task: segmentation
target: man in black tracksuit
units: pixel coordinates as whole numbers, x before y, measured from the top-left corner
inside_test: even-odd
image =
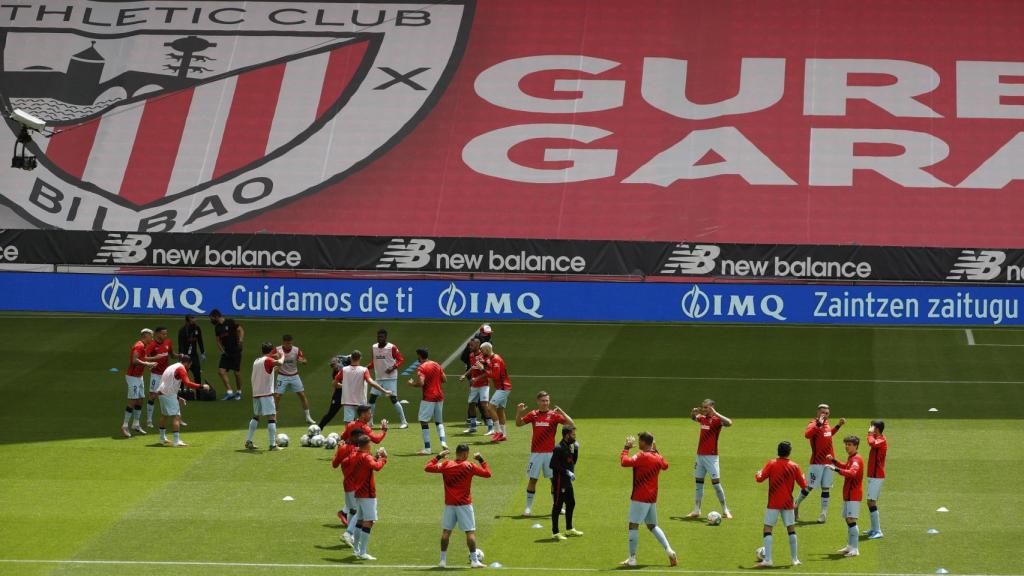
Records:
[[[342,388],[334,388],[330,406],[328,411],[319,421],[318,426],[323,430],[331,421],[342,407]],[[350,355],[340,355],[340,354],[331,359],[330,364],[332,371],[332,381],[342,369],[350,364],[351,360]]]
[[[562,440],[553,450],[550,464],[553,474],[551,479],[553,500],[552,513],[552,528],[553,538],[557,540],[564,540],[571,536],[583,536],[582,532],[573,528],[573,515],[575,504],[573,485],[575,477],[574,470],[579,457],[579,446],[576,442],[576,430],[574,426],[562,426]],[[564,504],[566,519],[566,529],[564,533],[559,532],[559,517]]]

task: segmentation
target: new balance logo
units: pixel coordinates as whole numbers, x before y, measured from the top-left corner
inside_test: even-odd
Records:
[[[377,264],[376,268],[389,268],[393,266],[398,269],[419,269],[424,267],[429,263],[431,254],[436,245],[435,241],[428,239],[411,239],[407,242],[401,238],[393,238],[391,242]]]
[[[96,264],[137,264],[146,258],[147,254],[146,250],[152,242],[151,236],[144,234],[118,233],[110,233],[100,248],[92,262]]]
[[[961,280],[961,279],[982,281],[995,279],[1001,273],[1001,266],[1007,257],[1003,251],[965,249],[961,253],[956,263],[946,278],[948,280]]]
[[[692,275],[705,274],[713,270],[717,259],[721,252],[720,248],[715,245],[700,245],[678,244],[668,258],[660,272],[662,274],[675,274],[675,273]]]

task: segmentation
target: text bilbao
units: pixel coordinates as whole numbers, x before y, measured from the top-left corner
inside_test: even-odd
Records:
[[[996,143],[966,177],[954,182],[943,181],[925,170],[949,157],[950,147],[943,139],[921,130],[879,128],[894,118],[1024,119],[1024,62],[957,61],[955,79],[943,78],[931,67],[916,62],[881,59],[805,59],[803,64],[803,115],[809,117],[844,117],[851,102],[864,101],[879,111],[868,128],[810,127],[807,152],[808,186],[851,186],[855,170],[871,170],[903,187],[1003,188],[1014,179],[1024,179],[1024,164],[1016,160],[1024,155],[1024,132],[1018,132],[1008,140]],[[589,114],[623,107],[628,83],[615,75],[619,62],[582,55],[542,55],[504,61],[483,71],[475,80],[475,92],[487,102],[506,109],[539,114],[575,114],[573,123],[529,123],[499,128],[473,138],[463,149],[463,161],[476,172],[508,180],[535,183],[577,182],[617,176],[618,149],[600,148],[600,141],[613,133],[584,122]],[[657,154],[622,180],[626,183],[643,183],[667,186],[678,180],[736,174],[752,185],[798,185],[771,157],[773,150],[751,140],[735,126],[719,126],[688,131],[678,142]],[[696,103],[687,98],[688,61],[679,59],[650,57],[644,59],[640,91],[644,102],[675,118],[698,121],[760,113],[769,114],[786,96],[787,68],[795,63],[781,58],[742,58],[738,91],[733,97],[710,103]],[[509,158],[511,149],[526,142],[553,139],[595,144],[590,148],[544,148],[543,161],[556,165],[532,167]],[[921,101],[940,86],[940,80],[956,82],[955,110],[938,110]],[[555,79],[549,96],[527,93],[520,84],[532,75],[562,71],[573,79]],[[858,151],[866,146],[881,153],[868,154]],[[707,163],[708,154],[717,154],[719,161]],[[581,74],[595,79],[575,78]]]

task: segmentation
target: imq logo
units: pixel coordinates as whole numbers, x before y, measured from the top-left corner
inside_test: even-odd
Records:
[[[393,238],[377,264],[377,268],[389,268],[393,266],[398,269],[420,269],[429,264],[431,254],[436,246],[435,241],[430,239],[411,239],[407,241],[401,238]]]
[[[514,296],[511,292],[487,292],[465,291],[461,289],[453,282],[438,295],[438,310],[447,317],[457,317],[474,314],[484,314],[490,316],[501,316],[524,315],[538,319],[543,318],[541,311],[541,297],[534,292],[524,292]]]
[[[1006,254],[1001,251],[964,249],[946,279],[951,280],[959,280],[963,279],[979,281],[992,280],[999,276],[1002,265],[1006,259]]]
[[[774,294],[768,294],[761,296],[732,294],[728,295],[714,294],[709,294],[695,284],[687,293],[682,296],[680,303],[682,312],[685,317],[694,320],[700,320],[706,317],[708,320],[754,318],[764,316],[780,321],[788,320],[783,314],[785,303],[781,296]]]
[[[161,310],[176,311],[182,309],[201,314],[206,314],[202,307],[203,301],[203,294],[199,289],[193,288],[180,289],[151,287],[147,288],[137,287],[129,287],[114,276],[111,281],[104,286],[100,293],[101,302],[106,309],[115,312],[126,311],[130,312],[139,311],[157,311]]]
[[[144,260],[147,255],[147,250],[153,239],[147,234],[109,233],[92,261],[95,264],[136,264]]]
[[[692,245],[683,243],[677,244],[661,269],[660,274],[672,274],[695,275],[706,274],[714,270],[717,259],[721,252],[720,246],[699,244]]]

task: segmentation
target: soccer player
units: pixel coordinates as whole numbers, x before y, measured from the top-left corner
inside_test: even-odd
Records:
[[[172,417],[173,447],[185,447],[189,445],[180,440],[180,411],[181,405],[187,404],[186,400],[177,396],[182,385],[191,388],[209,390],[209,385],[205,384],[200,385],[189,380],[188,369],[192,360],[190,356],[182,356],[179,362],[168,366],[161,376],[161,382],[157,390],[161,411],[161,417],[159,422],[160,442],[166,445],[170,444],[167,439],[166,432],[166,421],[168,417]]]
[[[845,463],[835,460],[833,456],[829,455],[829,468],[837,472],[844,477],[843,500],[843,512],[848,528],[848,544],[837,551],[846,557],[859,556],[859,534],[857,526],[857,520],[859,515],[860,503],[863,497],[863,491],[862,487],[864,472],[864,466],[863,461],[858,452],[860,440],[857,436],[851,435],[843,439],[848,458]]]
[[[399,429],[409,428],[403,406],[399,401],[397,380],[399,373],[399,368],[404,360],[397,346],[389,342],[387,330],[381,329],[377,331],[377,342],[371,346],[372,358],[367,368],[374,370],[375,379],[384,388],[391,391],[390,400],[398,413],[401,423]],[[370,424],[373,425],[376,401],[381,394],[374,388],[370,393],[369,403],[371,410]]]
[[[488,404],[490,397],[489,393],[490,389],[487,374],[487,363],[480,350],[480,339],[472,338],[468,345],[469,352],[468,363],[469,367],[465,373],[459,377],[459,381],[465,381],[468,375],[470,383],[468,398],[467,421],[467,429],[462,432],[466,434],[474,434],[477,430],[477,407],[482,419],[486,421],[487,431],[486,435],[494,435],[492,409]]]
[[[720,474],[718,450],[718,438],[723,426],[727,427],[732,425],[732,420],[717,412],[714,399],[705,399],[700,408],[693,408],[690,418],[700,425],[700,433],[695,466],[695,509],[686,517],[691,518],[700,517],[704,488],[705,476],[710,475],[713,487],[720,502],[723,510],[722,515],[730,520],[732,516],[727,506],[724,490],[720,483]]]
[[[885,425],[883,420],[873,420],[870,425],[867,437],[867,442],[870,448],[867,472],[867,499],[871,522],[871,529],[866,532],[868,539],[877,539],[883,537],[877,504],[885,477],[885,462],[887,451],[887,439],[883,433]]]
[[[382,447],[378,448],[376,458],[370,453],[370,438],[363,434],[358,441],[358,451],[351,455],[342,462],[342,467],[349,466],[346,478],[351,474],[357,511],[359,528],[353,543],[355,557],[362,560],[377,560],[367,552],[372,526],[378,521],[377,506],[377,499],[374,476],[374,472],[381,470],[387,461],[387,451]]]
[[[532,424],[532,433],[531,452],[527,471],[528,481],[524,516],[531,515],[536,489],[536,483],[542,473],[547,478],[552,478],[552,470],[550,465],[558,424],[574,425],[573,420],[560,408],[556,406],[552,411],[550,397],[546,391],[541,391],[536,395],[538,408],[525,414],[526,406],[523,402],[517,405],[516,420],[516,426],[520,427],[528,424]]]
[[[830,408],[828,404],[819,404],[815,419],[811,420],[806,427],[804,435],[810,442],[811,452],[808,487],[802,489],[795,503],[795,517],[799,520],[799,506],[813,489],[820,486],[821,490],[821,511],[817,523],[826,523],[830,494],[830,489],[833,483],[833,477],[831,469],[827,467],[830,457],[834,457],[832,437],[846,422],[845,418],[841,418],[835,428],[831,427],[829,422]]]
[[[332,388],[333,392],[328,412],[321,418],[318,424],[322,431],[329,422],[330,423],[342,407],[342,388],[337,386],[333,383],[344,367],[350,365],[350,357],[345,355],[337,355],[331,359],[329,363],[332,369]]]
[[[506,407],[512,387],[505,362],[501,356],[495,353],[491,342],[484,342],[479,346],[482,357],[479,363],[481,367],[486,367],[488,383],[493,383],[495,390],[488,406],[492,407],[491,413],[495,423],[495,432],[492,438],[492,442],[507,441],[506,414]]]
[[[140,339],[134,343],[131,349],[128,369],[126,371],[127,396],[128,400],[121,429],[122,436],[130,439],[129,424],[134,416],[133,430],[142,435],[147,434],[141,427],[141,409],[142,401],[145,396],[143,378],[145,368],[154,366],[156,362],[146,361],[146,349],[153,337],[153,330],[144,327],[140,333]],[[150,414],[150,426],[152,426],[152,419]]]
[[[768,503],[764,518],[763,538],[765,551],[764,557],[756,566],[760,568],[773,567],[772,542],[772,532],[780,516],[787,531],[789,540],[792,566],[796,566],[801,564],[798,558],[798,545],[795,524],[793,490],[795,483],[805,489],[807,483],[799,466],[788,458],[793,447],[787,440],[779,443],[777,450],[778,458],[769,460],[755,476],[755,480],[759,483],[769,480]]]
[[[346,424],[354,420],[356,416],[356,407],[367,404],[366,388],[367,384],[389,396],[393,393],[378,384],[374,379],[370,377],[368,369],[360,364],[361,360],[361,354],[360,350],[354,350],[349,357],[350,363],[342,368],[334,377],[334,387],[341,390],[341,405],[344,409],[343,419]],[[333,412],[329,415],[333,417]]]
[[[446,448],[429,461],[424,468],[425,472],[442,474],[445,492],[445,506],[442,518],[442,530],[439,567],[446,568],[446,557],[451,533],[457,525],[466,535],[467,546],[470,552],[470,567],[481,568],[486,566],[478,559],[475,532],[475,518],[471,493],[471,484],[474,477],[490,478],[492,474],[486,462],[480,453],[474,454],[475,463],[468,461],[469,449],[468,444],[459,444],[456,448],[455,461],[445,460],[449,452]]]
[[[633,485],[630,504],[628,540],[629,546],[629,557],[619,564],[634,568],[637,564],[637,552],[639,536],[638,528],[641,523],[645,523],[647,527],[663,547],[668,555],[670,566],[677,566],[677,556],[657,522],[656,504],[658,491],[658,478],[661,471],[668,469],[669,465],[657,450],[654,437],[646,432],[640,432],[638,445],[639,451],[631,457],[629,452],[637,441],[633,436],[628,436],[620,458],[621,467],[632,467]]]
[[[301,349],[293,344],[293,335],[285,334],[282,338],[282,345],[276,348],[276,354],[283,360],[277,370],[277,381],[274,393],[274,399],[275,407],[279,405],[281,397],[290,389],[295,391],[300,400],[304,413],[306,423],[312,425],[317,423],[310,416],[309,403],[304,391],[304,387],[298,372],[298,363],[306,364],[307,361]]]
[[[362,433],[368,435],[373,443],[380,444],[386,436],[388,429],[388,422],[386,419],[381,421],[381,432],[378,434],[373,433],[370,423],[372,416],[372,410],[370,406],[364,404],[356,407],[356,418],[347,424],[340,438],[346,441],[350,439],[352,432],[357,429],[362,431]]]
[[[178,336],[178,349],[180,353],[192,356],[192,361],[191,372],[193,376],[193,380],[197,382],[202,382],[201,371],[201,362],[205,360],[205,349],[202,337],[202,333],[201,329],[196,322],[194,314],[187,314],[185,317],[185,324],[179,329]]]
[[[213,309],[208,315],[214,327],[217,344],[222,353],[219,363],[218,372],[226,388],[226,393],[222,400],[242,400],[240,371],[243,345],[244,341],[244,329],[232,319],[225,318],[218,309]],[[235,389],[229,384],[228,371],[234,371]]]
[[[249,423],[247,437],[244,445],[247,450],[256,450],[253,440],[259,421],[260,416],[266,416],[269,438],[269,445],[268,450],[275,451],[282,449],[276,444],[276,406],[274,400],[273,374],[275,369],[283,364],[284,360],[272,343],[264,342],[261,346],[262,356],[254,361],[252,365],[251,377],[253,416]]]
[[[167,337],[167,328],[158,325],[153,331],[153,340],[147,345],[145,361],[154,362],[150,369],[150,377],[149,396],[147,406],[147,427],[152,428],[155,403],[158,395],[157,390],[161,383],[161,378],[168,365],[173,353],[173,348],[171,342]]]
[[[355,428],[350,431],[347,441],[340,443],[332,460],[332,467],[336,468],[341,467],[343,475],[344,508],[338,511],[338,517],[346,527],[341,536],[341,541],[350,547],[354,547],[356,532],[359,528],[359,521],[358,510],[355,498],[356,485],[354,476],[351,472],[354,461],[345,460],[351,455],[357,452],[359,439],[365,434],[362,428]]]
[[[443,403],[444,397],[443,386],[446,382],[446,376],[442,367],[437,362],[428,359],[429,353],[426,348],[420,348],[416,350],[419,363],[417,370],[417,377],[409,380],[409,384],[414,387],[422,388],[422,398],[418,413],[418,417],[425,447],[417,454],[424,455],[431,455],[429,427],[429,421],[434,420],[438,432],[440,445],[443,450],[448,449],[443,421]]]
[[[561,442],[554,448],[550,462],[550,467],[553,473],[551,480],[552,484],[553,503],[551,513],[553,538],[557,540],[564,540],[571,536],[583,536],[583,532],[576,530],[573,526],[573,518],[575,503],[573,483],[575,479],[575,466],[578,462],[579,445],[576,439],[576,428],[571,425],[563,425]],[[564,533],[559,532],[559,518],[564,505],[566,520],[566,529]]]
[[[483,324],[478,330],[476,334],[468,341],[460,357],[464,365],[467,372],[471,369],[475,362],[470,358],[473,351],[471,347],[473,339],[477,341],[476,346],[485,342],[490,342],[493,332],[491,326],[487,324]],[[476,405],[470,404],[468,407],[468,418],[475,420],[477,416]],[[487,414],[482,412],[479,417],[482,419],[487,418]]]

